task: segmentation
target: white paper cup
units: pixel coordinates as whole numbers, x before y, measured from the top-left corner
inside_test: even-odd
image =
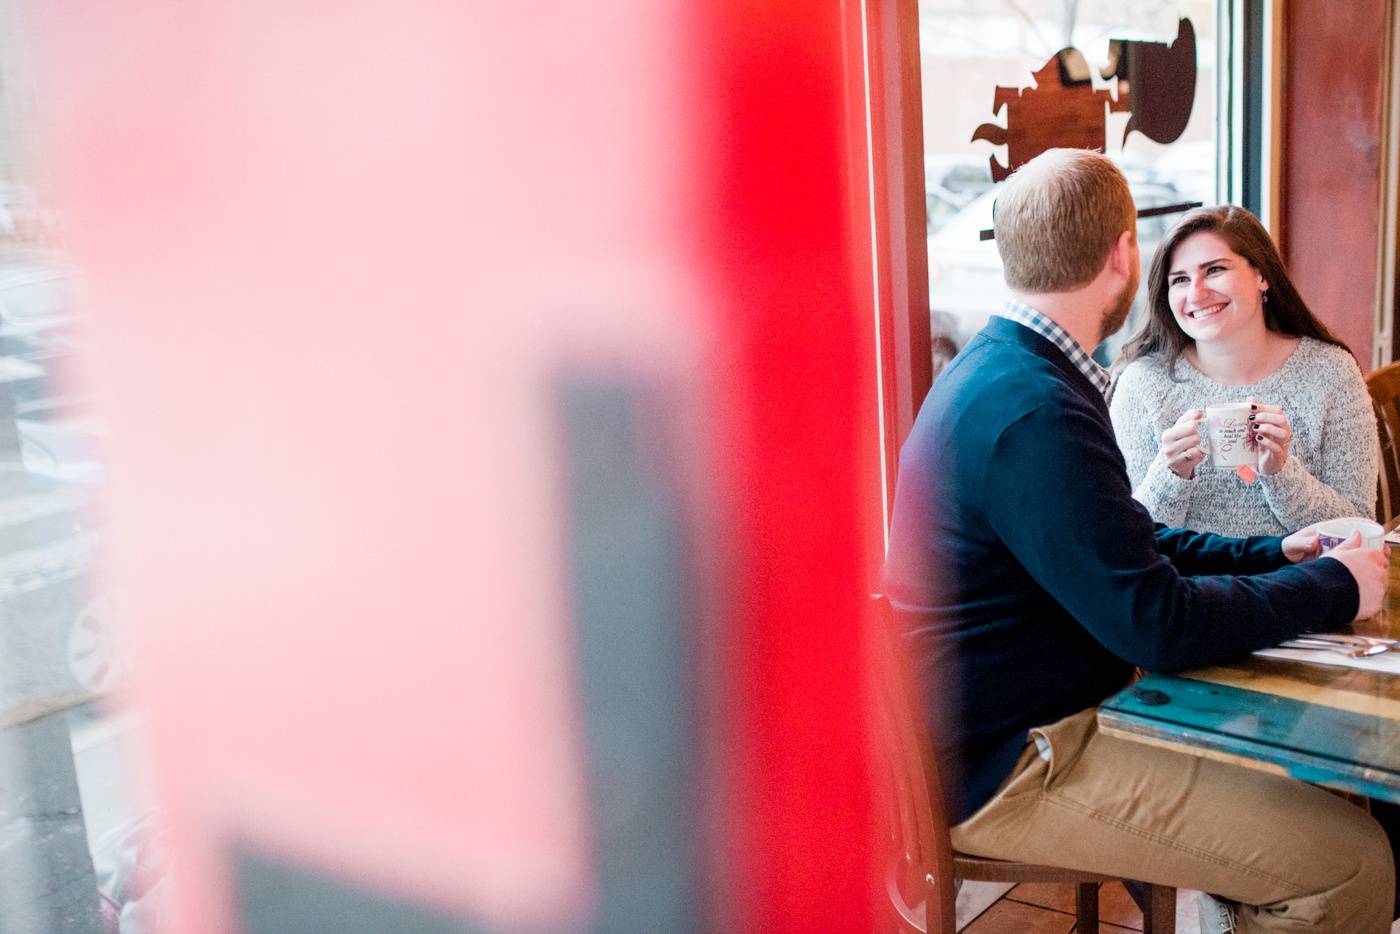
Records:
[[[1317,526],[1320,544],[1324,553],[1339,545],[1352,535],[1353,530],[1360,530],[1363,548],[1379,550],[1384,547],[1384,532],[1381,524],[1362,518],[1345,518],[1321,523]]]
[[[1249,420],[1250,406],[1246,403],[1208,405],[1205,412],[1211,466],[1233,469],[1243,465],[1255,467],[1259,464],[1258,446],[1252,437],[1252,424]]]

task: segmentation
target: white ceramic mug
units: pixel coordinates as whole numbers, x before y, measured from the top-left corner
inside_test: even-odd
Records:
[[[1317,527],[1320,544],[1324,553],[1341,544],[1356,530],[1360,530],[1363,548],[1379,550],[1384,547],[1384,532],[1381,524],[1362,518],[1344,518],[1321,523]]]
[[[1249,403],[1226,403],[1207,406],[1205,416],[1211,463],[1214,467],[1236,468],[1242,465],[1257,466],[1259,462],[1258,446],[1252,436],[1252,424],[1249,420],[1250,408]]]

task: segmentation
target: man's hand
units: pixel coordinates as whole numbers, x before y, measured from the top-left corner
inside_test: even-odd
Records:
[[[1322,552],[1317,530],[1317,524],[1313,524],[1297,531],[1285,537],[1281,544],[1284,555],[1290,562],[1295,563],[1316,558],[1320,556]]]
[[[1331,550],[1326,556],[1342,563],[1351,573],[1357,584],[1359,592],[1359,603],[1355,620],[1364,619],[1374,615],[1380,611],[1386,591],[1388,571],[1388,559],[1382,550],[1362,548],[1360,531],[1353,531],[1352,535],[1344,542]]]

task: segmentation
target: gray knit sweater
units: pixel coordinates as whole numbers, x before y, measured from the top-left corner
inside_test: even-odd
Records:
[[[1282,535],[1312,523],[1345,516],[1374,516],[1379,452],[1376,425],[1364,380],[1352,355],[1338,347],[1306,337],[1278,370],[1254,385],[1228,386],[1207,378],[1182,357],[1175,366],[1177,382],[1168,375],[1161,357],[1139,358],[1121,372],[1111,402],[1112,421],[1137,499],[1164,525],[1233,536]],[[1248,484],[1232,469],[1198,465],[1191,480],[1183,480],[1171,471],[1160,454],[1160,437],[1187,410],[1218,403],[1243,401],[1252,394],[1263,404],[1282,406],[1294,436],[1285,465],[1275,476],[1260,475]]]

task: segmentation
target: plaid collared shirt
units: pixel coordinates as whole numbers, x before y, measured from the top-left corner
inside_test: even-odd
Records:
[[[1058,324],[1026,304],[1013,300],[1008,300],[1003,308],[996,314],[1024,325],[1045,337],[1062,350],[1069,359],[1101,393],[1106,395],[1110,385],[1109,373],[1091,358],[1074,338]]]

